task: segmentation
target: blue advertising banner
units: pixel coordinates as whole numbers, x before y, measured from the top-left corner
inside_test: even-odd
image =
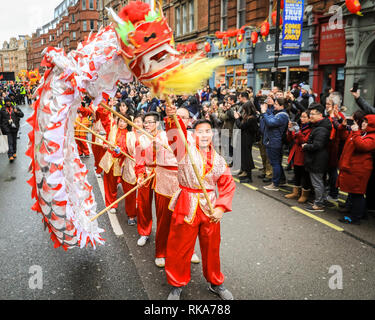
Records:
[[[282,48],[281,53],[282,55],[295,54],[300,54],[302,41],[303,18],[304,16],[304,0],[284,0],[283,21],[283,27]]]

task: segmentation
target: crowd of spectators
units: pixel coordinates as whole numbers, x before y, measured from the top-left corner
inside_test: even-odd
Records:
[[[257,177],[265,184],[264,188],[269,191],[279,191],[281,186],[288,184],[294,185],[292,192],[284,197],[306,204],[306,210],[313,212],[321,212],[338,200],[339,190],[348,195],[345,205],[338,208],[344,215],[340,222],[357,224],[366,217],[368,210],[375,210],[375,175],[373,169],[373,160],[375,148],[375,108],[370,105],[360,96],[359,92],[352,92],[358,109],[353,115],[344,114],[348,109],[342,105],[342,94],[329,89],[319,96],[320,104],[308,84],[295,84],[288,93],[275,87],[267,91],[263,90],[256,93],[250,88],[239,90],[222,85],[215,88],[205,86],[194,95],[185,95],[172,98],[177,107],[187,109],[191,117],[190,127],[199,119],[210,120],[218,138],[219,144],[215,146],[223,155],[241,183],[252,183],[255,166],[253,158],[253,146],[257,145],[261,155],[263,167]],[[133,118],[149,112],[158,112],[161,120],[165,115],[165,101],[159,100],[152,96],[148,89],[136,83],[126,85],[120,84],[113,104]],[[294,170],[294,179],[287,181],[285,170]],[[287,153],[289,166],[285,169],[282,164],[283,158]]]

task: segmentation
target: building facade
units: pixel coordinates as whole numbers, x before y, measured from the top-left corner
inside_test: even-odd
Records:
[[[55,8],[54,13],[54,19],[47,24],[39,28],[32,34],[31,51],[28,57],[29,69],[42,69],[40,65],[43,58],[42,53],[45,48],[49,46],[63,48],[67,53],[77,48],[78,44],[84,40],[91,32],[97,32],[103,23],[100,19],[100,13],[102,10],[102,0],[63,0],[60,5]]]
[[[9,42],[5,41],[2,46],[0,50],[0,72],[14,72],[15,76],[19,74],[21,70],[27,70],[27,51],[30,45],[31,38],[30,36],[21,35],[17,37],[19,38],[12,37]]]

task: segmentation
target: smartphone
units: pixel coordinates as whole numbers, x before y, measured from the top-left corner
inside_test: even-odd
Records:
[[[352,119],[347,119],[347,125],[349,126],[353,126],[354,124],[354,120]]]
[[[353,90],[352,88],[351,92],[357,92],[359,87],[359,85],[356,81],[353,85]]]

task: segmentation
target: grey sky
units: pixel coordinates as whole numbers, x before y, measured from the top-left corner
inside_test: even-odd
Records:
[[[31,36],[33,32],[35,32],[37,28],[42,26],[52,20],[53,20],[54,10],[63,0],[0,0],[0,48],[4,41],[8,41],[12,37],[18,37],[18,35],[24,35],[26,34]]]

